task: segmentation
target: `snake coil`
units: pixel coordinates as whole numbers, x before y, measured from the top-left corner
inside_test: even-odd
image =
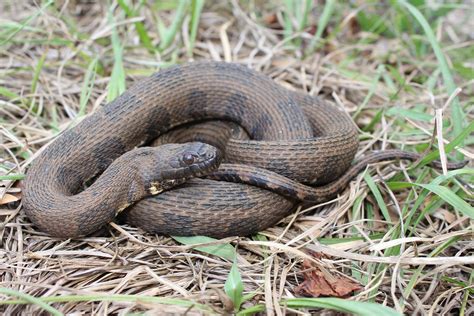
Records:
[[[238,64],[215,62],[198,62],[168,68],[138,82],[115,100],[104,106],[72,128],[64,132],[39,155],[28,170],[24,185],[23,205],[27,216],[42,230],[57,237],[76,237],[91,234],[112,220],[119,213],[127,209],[124,214],[128,221],[151,232],[178,235],[206,235],[218,237],[253,234],[278,222],[292,210],[296,200],[317,203],[333,198],[368,163],[395,158],[418,159],[419,155],[398,151],[374,153],[351,167],[358,145],[357,131],[351,119],[346,114],[314,97],[289,91],[263,75]],[[147,146],[157,137],[189,123],[204,120],[225,120],[241,126],[250,139],[231,138],[232,132],[212,124],[200,133],[193,131],[194,138],[180,140],[207,140],[223,150],[199,142],[162,145],[155,148]],[[221,154],[225,156],[225,163],[214,173],[221,160]],[[318,185],[312,189],[303,184]],[[207,175],[207,179],[192,178]]]

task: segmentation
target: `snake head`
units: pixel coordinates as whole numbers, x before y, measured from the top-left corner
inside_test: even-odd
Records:
[[[217,169],[222,159],[220,152],[214,147],[204,143],[194,142],[179,144],[166,144],[153,148],[155,151],[156,164],[154,169],[158,172],[154,176],[149,178],[150,187],[149,192],[154,195],[183,183],[190,178],[203,176]]]

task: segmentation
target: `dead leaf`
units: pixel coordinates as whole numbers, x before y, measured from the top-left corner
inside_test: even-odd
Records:
[[[314,297],[325,296],[338,297],[342,298],[350,296],[355,291],[361,290],[363,287],[346,277],[336,274],[332,274],[329,276],[325,274],[314,264],[310,261],[305,259],[302,263],[304,280],[295,290],[296,295]]]
[[[456,219],[456,215],[449,211],[445,209],[437,209],[433,214],[433,216],[439,219],[444,220],[450,224],[452,224]]]
[[[277,22],[278,20],[276,13],[271,13],[264,16],[263,19],[266,25],[271,25]]]
[[[356,39],[358,34],[361,32],[361,28],[356,16],[353,16],[349,19],[348,24],[348,37],[352,39]]]
[[[278,18],[277,14],[275,13],[270,13],[264,16],[263,17],[263,22],[266,26],[267,27],[276,30],[283,30],[283,27]]]
[[[21,198],[14,195],[6,193],[6,195],[5,193],[1,199],[0,197],[0,205],[2,205],[18,201]]]
[[[234,309],[234,304],[230,298],[220,289],[214,288],[214,290],[221,301],[224,309],[226,312],[231,313]]]

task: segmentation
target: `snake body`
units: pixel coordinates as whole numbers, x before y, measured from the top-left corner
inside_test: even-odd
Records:
[[[168,68],[140,81],[120,96],[62,134],[39,155],[28,170],[24,185],[23,203],[25,212],[34,224],[51,235],[61,237],[75,237],[91,234],[112,220],[115,215],[131,205],[135,205],[126,215],[130,222],[150,231],[179,235],[207,234],[211,236],[248,235],[274,224],[289,212],[304,191],[301,183],[326,184],[313,198],[313,202],[324,200],[341,190],[360,168],[368,162],[389,159],[376,154],[370,159],[349,169],[358,146],[357,132],[351,119],[342,112],[312,97],[292,92],[281,87],[263,75],[239,65],[219,62],[199,62]],[[224,145],[222,152],[202,143],[162,145],[155,148],[145,147],[160,135],[188,123],[207,119],[227,120],[239,125],[251,139],[230,138]],[[234,163],[212,175],[221,159],[221,154],[225,154],[226,162]],[[207,174],[221,181],[206,179],[187,179]],[[293,187],[282,190],[284,183],[290,183]],[[262,167],[259,181],[253,178]],[[268,192],[276,186],[278,194]],[[244,183],[230,183],[221,180],[230,180]],[[163,193],[176,185],[181,186]]]
[[[315,186],[308,186],[271,171],[250,165],[223,163],[218,170],[210,173],[203,179],[192,179],[177,189],[140,201],[123,214],[125,220],[152,233],[172,235],[204,235],[220,238],[232,235],[245,236],[255,233],[273,225],[291,213],[298,204],[312,205],[325,202],[335,197],[355,177],[371,163],[401,159],[415,161],[423,158],[420,154],[399,150],[384,150],[370,152],[350,166],[343,175],[331,182]],[[210,121],[177,128],[159,137],[152,145],[157,146],[168,143],[184,143],[195,140],[211,144],[222,149],[235,137],[242,139],[243,130],[233,123],[220,121]],[[463,167],[466,162],[446,164],[449,170]],[[432,160],[430,166],[441,169],[441,162]],[[181,210],[186,210],[183,217]],[[198,195],[199,203],[195,202]],[[238,142],[233,145],[238,147]]]

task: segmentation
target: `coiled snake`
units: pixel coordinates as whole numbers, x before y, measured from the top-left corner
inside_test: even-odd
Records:
[[[396,150],[372,153],[351,167],[358,145],[357,131],[351,119],[344,113],[316,98],[292,92],[281,87],[265,76],[240,65],[216,62],[199,62],[168,68],[140,81],[116,99],[86,118],[74,127],[64,132],[37,157],[28,171],[24,184],[23,206],[26,214],[35,225],[51,235],[61,237],[85,236],[96,231],[114,219],[117,214],[127,209],[125,216],[129,222],[152,232],[177,235],[206,235],[218,237],[253,234],[274,224],[290,213],[297,200],[316,204],[334,197],[362,169],[369,163],[393,159],[418,159],[419,155]],[[231,130],[214,123],[207,124],[205,129],[194,130],[182,137],[182,141],[203,139],[220,148],[198,142],[147,147],[157,137],[185,124],[210,119],[230,121],[242,127],[251,139],[236,137]],[[226,162],[215,172],[223,156]],[[464,164],[449,164],[450,168],[458,168]],[[194,178],[208,174],[207,180]],[[319,185],[312,188],[300,183]]]

